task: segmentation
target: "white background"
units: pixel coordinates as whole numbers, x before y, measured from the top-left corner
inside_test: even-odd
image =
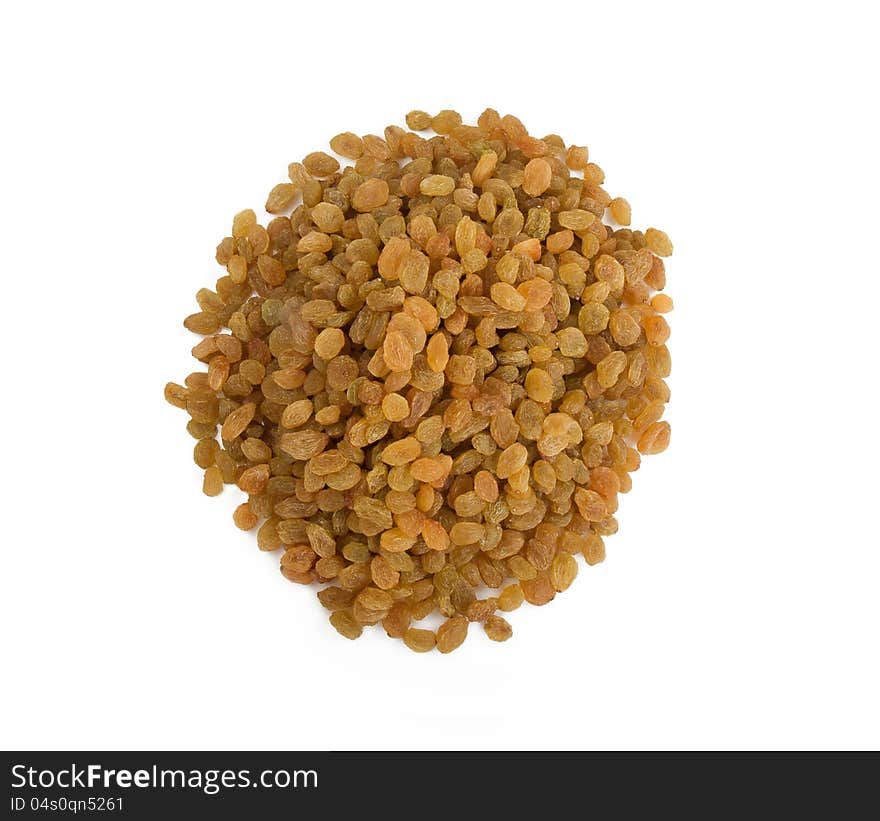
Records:
[[[14,4],[4,14],[2,161],[3,391],[2,658],[0,741],[7,748],[111,749],[410,748],[876,748],[880,742],[877,360],[878,225],[877,24],[867,3],[603,4],[583,3],[84,3]],[[376,631],[351,644],[335,635],[312,591],[290,584],[230,519],[236,493],[204,498],[183,413],[163,403],[162,386],[189,373],[194,338],[180,326],[197,290],[220,275],[212,254],[238,209],[261,206],[287,167],[340,131],[377,132],[412,109],[458,108],[471,121],[486,106],[519,115],[534,132],[586,144],[607,174],[607,190],[631,200],[635,225],[664,227],[675,242],[667,292],[673,295],[672,447],[646,460],[620,510],[621,533],[608,540],[608,558],[547,607],[513,613],[514,638],[497,646],[476,630],[456,654],[418,656]]]

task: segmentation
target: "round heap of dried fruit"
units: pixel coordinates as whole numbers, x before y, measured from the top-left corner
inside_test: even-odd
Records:
[[[281,571],[292,582],[321,585],[318,595],[338,633],[356,639],[365,625],[377,625],[415,651],[451,652],[465,640],[470,623],[479,622],[490,639],[505,641],[512,629],[502,616],[524,603],[544,605],[570,586],[578,571],[577,553],[592,565],[605,558],[604,537],[616,532],[617,493],[628,491],[641,456],[666,449],[671,427],[661,419],[669,394],[668,310],[663,260],[673,249],[662,230],[632,231],[630,203],[605,193],[603,171],[588,159],[588,150],[551,135],[538,140],[514,117],[489,109],[470,127],[454,111],[408,113],[409,131],[391,125],[378,135],[338,134],[329,147],[354,164],[344,167],[331,155],[317,151],[289,166],[289,179],[271,190],[265,209],[276,216],[264,227],[251,209],[238,213],[215,255],[227,273],[195,296],[201,309],[183,324],[203,337],[192,352],[207,368],[165,388],[168,402],[185,409],[208,496],[234,483],[248,496],[233,514],[238,528],[256,531],[260,549],[281,552]],[[416,625],[437,610],[446,620],[434,631]]]

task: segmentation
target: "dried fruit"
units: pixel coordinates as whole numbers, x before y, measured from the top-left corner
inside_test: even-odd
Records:
[[[337,632],[352,640],[373,624],[417,652],[456,650],[476,621],[494,642],[509,639],[513,628],[498,614],[547,603],[574,583],[581,555],[589,566],[605,560],[605,538],[617,530],[618,494],[629,490],[642,455],[662,452],[670,442],[670,425],[663,420],[671,368],[665,259],[673,250],[668,236],[658,229],[632,230],[630,203],[603,190],[605,175],[582,146],[565,146],[559,137],[534,138],[519,119],[487,109],[471,127],[454,111],[408,113],[407,130],[389,125],[383,137],[343,132],[330,139],[330,150],[354,163],[341,168],[337,158],[319,150],[288,166],[288,179],[270,189],[265,209],[274,216],[264,227],[250,208],[237,213],[215,253],[223,275],[196,295],[198,310],[184,320],[185,327],[201,336],[192,353],[205,368],[165,387],[167,402],[186,411],[205,495],[215,496],[232,483],[247,495],[232,516],[237,528],[255,531],[260,550],[281,552],[281,573],[294,583],[327,585],[317,594]],[[435,632],[417,624],[438,611],[447,618]]]
[[[314,343],[314,349],[316,354],[323,359],[328,360],[333,358],[342,351],[346,341],[345,335],[341,329],[333,327],[322,330],[316,337]]]
[[[649,228],[645,233],[645,240],[647,248],[659,257],[666,257],[671,255],[673,251],[673,246],[667,234],[660,230],[653,228]]]
[[[493,615],[486,619],[483,626],[486,634],[492,641],[502,642],[508,640],[512,635],[512,626],[502,617]]]
[[[618,197],[611,200],[609,204],[609,210],[613,219],[619,224],[623,226],[629,226],[631,222],[631,210],[630,205],[626,199]]]
[[[410,628],[403,634],[403,641],[409,648],[416,652],[427,652],[435,648],[436,642],[436,637],[433,631],[415,628]]]
[[[544,158],[536,158],[530,160],[526,165],[523,172],[522,187],[523,191],[531,197],[536,197],[542,194],[550,187],[552,179],[552,170],[550,165]]]
[[[442,653],[449,653],[458,648],[463,643],[467,636],[468,630],[468,619],[460,616],[457,616],[448,620],[438,628],[436,636],[436,645],[438,650]]]

